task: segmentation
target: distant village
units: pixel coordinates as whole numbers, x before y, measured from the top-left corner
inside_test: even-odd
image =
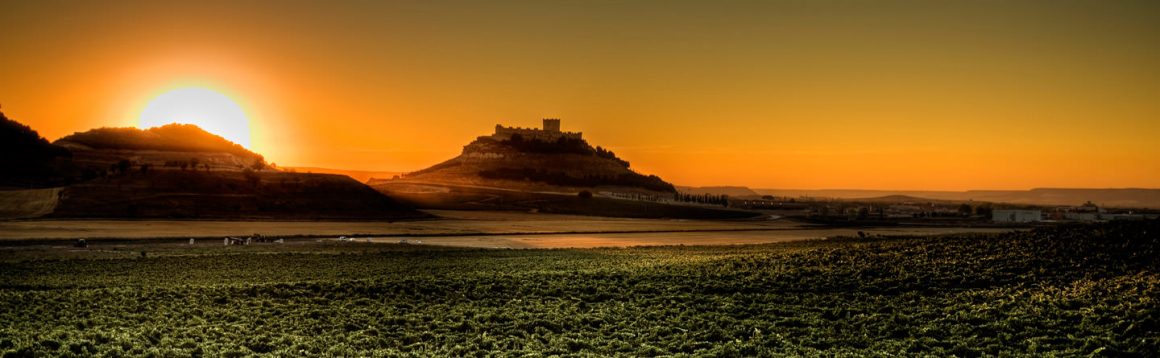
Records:
[[[1135,213],[1130,210],[1109,210],[1089,202],[1079,206],[1058,206],[1049,211],[1035,210],[993,210],[992,221],[999,222],[1025,223],[1059,221],[1077,221],[1084,222],[1126,220],[1139,220],[1154,219],[1158,215],[1151,214]]]
[[[995,223],[1080,222],[1112,221],[1117,220],[1143,220],[1154,219],[1160,216],[1152,212],[1144,213],[1129,209],[1108,209],[1089,202],[1076,206],[1058,206],[1047,208],[991,208],[1000,204],[982,203],[973,206],[967,203],[943,202],[928,202],[874,203],[849,200],[837,201],[813,198],[773,198],[783,200],[730,200],[731,206],[749,209],[793,209],[807,212],[808,216],[825,219],[844,218],[853,220],[872,219],[965,218],[979,220],[988,220]]]
[[[710,206],[777,212],[779,217],[794,216],[826,221],[845,220],[934,220],[989,222],[999,224],[1063,223],[1072,222],[1091,222],[1125,220],[1148,220],[1160,217],[1156,210],[1144,210],[1100,207],[1090,201],[1079,206],[1056,206],[1052,207],[1025,205],[1001,204],[986,202],[967,203],[951,201],[938,201],[920,202],[921,198],[883,198],[862,200],[809,197],[779,197],[766,195],[759,198],[754,196],[731,197],[723,195],[677,193],[674,197],[655,195],[617,193],[602,191],[600,195],[630,200],[661,202],[672,204]]]

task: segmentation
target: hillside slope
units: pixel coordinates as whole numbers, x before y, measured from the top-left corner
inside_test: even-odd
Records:
[[[122,175],[100,178],[65,188],[59,203],[49,217],[87,218],[147,218],[251,220],[255,219],[300,220],[385,220],[423,218],[430,216],[414,210],[348,177],[339,175],[244,171],[214,171],[208,172],[169,170],[160,170],[148,173],[132,172]]]

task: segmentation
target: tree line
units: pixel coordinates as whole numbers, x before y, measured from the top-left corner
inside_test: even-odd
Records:
[[[701,195],[679,192],[674,194],[674,200],[680,202],[686,202],[727,206],[729,201],[729,196],[727,195],[699,194]]]

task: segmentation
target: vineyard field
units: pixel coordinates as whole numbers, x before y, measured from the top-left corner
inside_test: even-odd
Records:
[[[1005,233],[918,237],[842,238],[755,245],[503,250],[383,244],[339,245],[297,250],[246,249],[148,252],[104,258],[24,258],[0,262],[0,357],[77,356],[239,357],[244,356],[705,356],[728,357],[769,356],[1153,356],[1160,351],[1160,222],[1133,222],[1047,228]]]

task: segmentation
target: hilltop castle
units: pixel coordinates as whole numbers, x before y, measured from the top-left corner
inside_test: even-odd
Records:
[[[518,134],[524,139],[546,141],[554,141],[560,138],[566,138],[578,140],[582,138],[582,132],[564,132],[560,131],[560,119],[543,119],[543,129],[514,127],[507,127],[497,124],[495,128],[495,133],[490,136],[490,138],[500,141],[509,139],[514,135]]]

